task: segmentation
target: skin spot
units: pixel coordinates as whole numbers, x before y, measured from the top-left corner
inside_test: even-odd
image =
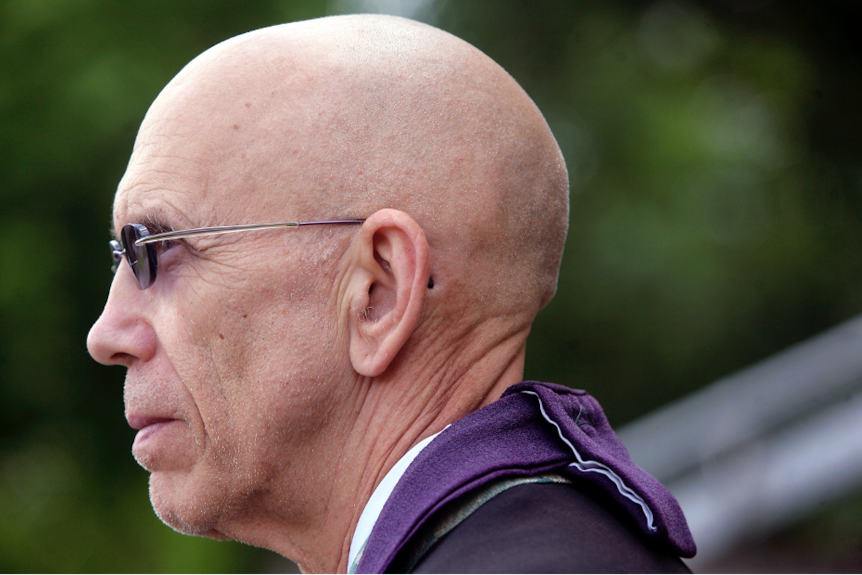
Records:
[[[248,314],[243,314],[242,316],[243,318],[247,318],[248,316]]]
[[[224,339],[224,335],[221,333],[219,333],[220,340],[221,339],[223,340]]]
[[[234,124],[233,127],[234,130],[239,130],[240,126],[238,124]]]
[[[250,102],[246,102],[245,105],[246,108],[250,108],[251,107],[251,103]]]

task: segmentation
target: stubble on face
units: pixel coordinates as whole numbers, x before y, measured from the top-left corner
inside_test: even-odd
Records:
[[[158,321],[159,341],[164,350],[159,364],[129,370],[126,388],[127,403],[155,414],[165,409],[165,417],[176,417],[149,452],[145,448],[135,453],[139,462],[151,472],[151,499],[160,518],[180,532],[218,536],[217,531],[232,532],[226,527],[254,516],[260,518],[273,512],[287,513],[301,490],[296,487],[315,475],[310,452],[320,441],[333,383],[346,367],[327,359],[330,349],[339,342],[331,323],[320,319],[326,315],[326,293],[309,293],[323,287],[310,281],[310,262],[293,257],[302,285],[284,279],[291,274],[278,270],[277,258],[266,258],[270,264],[257,268],[246,267],[233,282],[218,281],[184,291],[183,287],[192,281],[181,282],[160,294],[157,306],[169,310]],[[268,245],[259,249],[270,256],[280,251]],[[263,244],[284,244],[289,238],[277,238]],[[209,266],[204,265],[199,279],[202,283]],[[217,271],[218,262],[205,262]]]
[[[158,348],[155,359],[129,367],[125,392],[128,411],[170,421],[135,448],[135,457],[150,473],[150,496],[156,512],[169,526],[188,534],[240,538],[232,526],[274,515],[295,522],[309,521],[298,500],[324,473],[319,456],[330,410],[331,386],[349,370],[336,348],[345,345],[336,325],[333,280],[338,259],[350,239],[350,230],[302,228],[202,238],[172,247],[161,256],[158,282],[138,296],[148,299],[146,316],[157,336]],[[289,191],[304,188],[281,180],[286,192],[279,203],[263,193],[261,178],[237,167],[246,163],[254,173],[273,158],[262,157],[259,140],[233,126],[249,127],[249,108],[236,98],[211,103],[218,111],[202,106],[195,90],[175,93],[169,88],[149,113],[115,203],[116,226],[133,221],[144,223],[151,212],[173,228],[265,222],[300,218],[309,201],[293,201]],[[223,161],[211,151],[228,138],[228,150],[245,150]],[[250,137],[257,142],[244,147],[242,137]],[[222,124],[213,125],[210,116],[223,118]]]

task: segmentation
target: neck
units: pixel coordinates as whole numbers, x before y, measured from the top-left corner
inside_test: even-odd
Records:
[[[356,495],[351,502],[345,502],[353,511],[349,524],[343,532],[338,572],[346,571],[351,540],[360,516],[372,493],[392,467],[416,444],[472,412],[498,399],[509,386],[521,381],[523,374],[527,329],[483,354],[474,354],[468,359],[449,357],[446,361],[426,362],[423,369],[407,374],[395,374],[358,382],[355,409],[358,415],[347,443],[361,473],[355,473],[352,485],[360,485],[358,490],[350,488],[351,483],[345,482],[344,489]],[[469,348],[453,346],[463,352]],[[421,362],[409,362],[414,367]]]
[[[351,540],[360,516],[374,490],[393,466],[416,444],[470,413],[499,398],[505,389],[522,379],[527,329],[506,339],[484,353],[469,353],[476,345],[449,346],[460,351],[457,355],[436,355],[437,360],[401,362],[412,367],[409,373],[396,369],[377,378],[357,378],[345,391],[345,395],[330,415],[325,441],[310,450],[318,456],[302,462],[303,467],[293,483],[268,495],[267,521],[261,521],[260,514],[246,524],[235,522],[225,535],[255,545],[271,549],[296,561],[304,572],[346,572]]]

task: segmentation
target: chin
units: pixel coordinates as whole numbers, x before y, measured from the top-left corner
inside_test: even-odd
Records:
[[[149,489],[150,500],[154,511],[161,521],[176,531],[187,535],[200,536],[221,540],[228,539],[215,528],[220,512],[219,497],[202,493],[202,490],[190,489],[178,489],[176,483],[162,473],[151,473]]]

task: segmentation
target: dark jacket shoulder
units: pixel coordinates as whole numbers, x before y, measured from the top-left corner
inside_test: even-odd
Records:
[[[481,506],[433,546],[416,565],[413,573],[574,573],[582,572],[605,573],[686,573],[690,572],[679,558],[656,548],[644,539],[626,516],[616,513],[613,505],[608,505],[603,494],[585,485],[541,483],[521,485],[505,491]]]

